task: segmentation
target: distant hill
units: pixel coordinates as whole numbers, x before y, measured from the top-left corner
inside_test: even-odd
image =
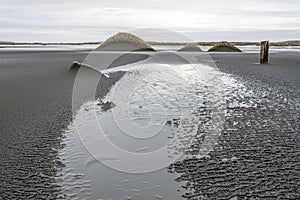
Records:
[[[289,41],[285,41],[272,43],[272,41],[270,45],[277,46],[300,46],[300,41],[295,40],[291,40]]]
[[[22,42],[4,41],[0,41],[0,45],[99,45],[104,43],[100,41],[96,42],[48,42],[50,43],[44,42]],[[270,41],[270,45],[275,46],[300,46],[300,40],[287,40],[289,41],[274,42]],[[187,44],[188,43],[178,42],[162,42],[148,41],[147,44],[152,45],[179,45],[183,46]],[[237,46],[254,45],[258,46],[260,45],[260,41],[258,42],[230,42],[234,45]],[[214,41],[212,42],[196,42],[195,44],[203,46],[214,46],[214,45],[219,42]]]
[[[0,45],[86,45],[101,44],[101,42],[20,42],[4,41],[0,41]]]
[[[300,40],[292,40],[290,41],[274,42],[270,42],[270,45],[275,46],[300,46]],[[183,46],[187,43],[177,42],[156,42],[150,41],[152,42],[148,42],[149,44],[154,45],[181,45]],[[236,46],[240,46],[253,45],[258,46],[260,45],[260,41],[258,42],[229,42],[232,44]],[[195,44],[203,46],[213,46],[219,42],[215,41],[212,41],[214,42],[196,42]]]

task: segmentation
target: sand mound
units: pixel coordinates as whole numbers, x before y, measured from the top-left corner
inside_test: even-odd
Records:
[[[196,52],[203,51],[194,43],[187,43],[185,46],[178,50],[178,51],[183,52]]]
[[[233,44],[226,41],[221,41],[223,42],[219,42],[217,43],[207,51],[214,51],[229,52],[241,52],[241,50],[233,45]]]
[[[150,45],[140,38],[134,35],[127,33],[119,32],[121,33],[118,33],[109,38],[100,45],[97,49],[97,50],[108,51],[155,51]]]

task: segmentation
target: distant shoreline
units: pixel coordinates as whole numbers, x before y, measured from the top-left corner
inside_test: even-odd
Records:
[[[48,45],[99,45],[103,42],[16,42],[4,41],[0,41],[0,45]],[[273,46],[300,46],[300,40],[298,41],[290,41],[274,42],[270,42],[270,45]],[[181,45],[183,46],[187,43],[183,42],[155,42],[149,41],[148,43],[151,45]],[[233,44],[237,46],[241,46],[252,45],[259,46],[260,44],[260,42],[230,42]],[[212,46],[218,42],[213,41],[215,42],[195,42],[195,44],[205,46]]]

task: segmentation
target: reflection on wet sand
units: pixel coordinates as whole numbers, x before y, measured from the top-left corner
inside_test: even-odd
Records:
[[[158,198],[175,199],[180,198],[180,185],[172,180],[177,177],[167,172],[166,167],[177,160],[192,156],[197,158],[206,156],[216,144],[221,132],[224,121],[226,105],[226,90],[233,90],[233,80],[208,65],[183,63],[179,62],[171,64],[159,64],[159,58],[164,62],[172,55],[166,54],[164,55],[153,56],[150,60],[107,70],[101,73],[107,73],[108,77],[114,73],[121,71],[126,73],[112,87],[107,95],[102,99],[84,104],[78,112],[69,131],[76,129],[78,141],[82,141],[88,152],[83,153],[73,164],[72,160],[78,155],[74,154],[80,147],[76,146],[74,151],[72,146],[75,142],[70,139],[66,146],[69,152],[62,155],[66,158],[66,162],[70,164],[67,168],[76,170],[71,173],[87,174],[82,179],[92,180],[93,184],[90,184],[89,188],[96,187],[101,188],[88,193],[94,197],[111,198],[120,198],[138,193],[140,198],[147,199],[154,195]],[[125,173],[128,178],[138,177],[152,185],[160,185],[163,195],[152,191],[149,197],[143,184],[132,186],[128,191],[139,190],[127,193],[116,191],[116,188],[105,189],[110,185],[101,183],[100,179],[104,172],[110,175],[110,179],[117,180],[117,175]],[[103,102],[112,102],[115,106],[107,110],[102,110]],[[72,191],[72,187],[68,186],[64,187],[64,179],[61,187],[65,188],[65,193],[69,194],[68,190]],[[128,189],[128,184],[119,183],[119,187]],[[84,163],[81,168],[74,166],[77,162]],[[111,142],[113,146],[108,146],[107,139]],[[135,173],[145,173],[146,175],[135,175]],[[122,151],[116,149],[121,147]],[[171,190],[175,192],[164,192]],[[150,173],[151,177],[146,176]],[[92,173],[92,176],[87,176]]]

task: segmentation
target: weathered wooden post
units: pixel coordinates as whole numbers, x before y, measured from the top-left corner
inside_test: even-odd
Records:
[[[269,45],[269,41],[263,41],[261,42],[260,57],[260,62],[261,64],[269,62],[268,61],[268,57]]]

